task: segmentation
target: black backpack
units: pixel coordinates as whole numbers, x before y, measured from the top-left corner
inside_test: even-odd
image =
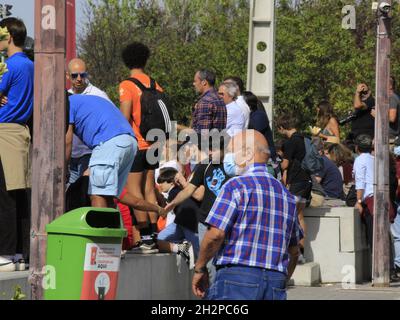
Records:
[[[171,118],[172,114],[170,106],[168,100],[166,96],[163,92],[156,90],[156,83],[154,79],[150,78],[150,86],[149,88],[145,86],[138,80],[134,78],[130,78],[126,79],[134,83],[142,91],[141,100],[141,121],[139,129],[141,134],[145,140],[148,133],[151,129],[159,129],[168,135],[172,130]]]

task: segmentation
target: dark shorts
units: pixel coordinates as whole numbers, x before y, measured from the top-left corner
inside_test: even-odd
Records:
[[[290,186],[289,190],[291,194],[297,197],[296,201],[306,203],[311,197],[312,183],[310,180],[309,182],[305,181],[304,182],[292,183]]]
[[[146,156],[147,152],[147,150],[138,150],[137,154],[136,155],[130,172],[132,173],[136,173],[141,172],[148,170],[155,170],[160,167],[159,166],[159,161],[155,163],[149,163],[149,162]],[[155,151],[153,155],[159,159],[158,151]],[[149,151],[152,152],[154,152],[153,151]]]

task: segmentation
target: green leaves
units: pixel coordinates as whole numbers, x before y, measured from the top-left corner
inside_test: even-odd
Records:
[[[352,102],[356,85],[360,82],[367,82],[373,89],[375,74],[375,17],[371,9],[370,1],[352,1],[356,9],[356,30],[347,30],[342,28],[342,15],[341,11],[344,6],[352,3],[348,1],[315,0],[297,1],[297,6],[291,6],[287,0],[277,7],[276,66],[275,112],[283,112],[293,108],[301,114],[303,127],[314,124],[315,118],[315,107],[320,100],[327,99],[334,105],[336,112],[340,117],[352,109]]]
[[[160,83],[170,97],[178,120],[187,125],[196,96],[192,84],[195,71],[199,68],[207,67],[216,70],[219,82],[228,75],[237,75],[245,80],[247,73],[247,59],[249,16],[249,0],[135,0],[90,0],[87,5],[88,19],[79,42],[81,56],[86,60],[94,84],[104,89],[118,105],[118,83],[129,76],[129,72],[122,63],[121,52],[124,46],[133,41],[143,41],[153,52],[146,70]],[[375,41],[376,23],[374,14],[371,10],[371,0],[279,0],[276,9],[276,52],[275,111],[296,110],[304,126],[313,125],[315,120],[315,106],[321,99],[328,99],[334,106],[339,118],[351,110],[355,86],[360,82],[367,82],[373,89],[375,84]],[[356,11],[356,30],[342,29],[342,7],[354,4]],[[398,14],[393,14],[393,57],[399,56],[400,23]],[[393,64],[392,70],[394,75],[400,73],[400,64]],[[399,12],[399,4],[394,2],[394,13]]]
[[[186,124],[190,122],[191,111],[197,97],[192,84],[196,69],[205,67],[214,69],[218,76],[218,82],[228,75],[238,75],[245,80],[247,71],[247,57],[249,10],[248,0],[226,0],[222,1],[196,0],[169,0],[159,1],[139,0],[135,1],[101,0],[95,2],[89,1],[87,5],[88,17],[84,33],[79,39],[80,54],[87,63],[93,84],[106,90],[112,100],[118,105],[118,83],[129,76],[129,72],[122,63],[121,52],[125,45],[133,41],[141,41],[150,47],[152,54],[147,67],[147,72],[160,83],[171,99],[175,115],[180,123]]]

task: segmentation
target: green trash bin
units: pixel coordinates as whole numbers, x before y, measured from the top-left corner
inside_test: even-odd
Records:
[[[46,272],[44,286],[46,300],[112,300],[116,298],[122,241],[127,233],[123,226],[119,210],[111,209],[84,207],[69,212],[58,218],[45,227],[48,235],[47,246]]]

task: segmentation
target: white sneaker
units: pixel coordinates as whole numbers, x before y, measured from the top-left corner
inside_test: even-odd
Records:
[[[177,254],[182,256],[185,260],[190,270],[194,269],[194,255],[193,248],[190,242],[189,242],[186,241],[181,244],[178,244],[178,252]]]
[[[16,269],[15,265],[13,261],[7,258],[0,256],[0,272],[12,272],[16,270]]]
[[[24,271],[30,268],[29,267],[29,266],[24,259],[19,259],[15,264],[16,271]]]
[[[306,260],[304,256],[302,256],[304,255],[300,253],[298,259],[297,264],[300,264],[301,265],[306,263]]]

